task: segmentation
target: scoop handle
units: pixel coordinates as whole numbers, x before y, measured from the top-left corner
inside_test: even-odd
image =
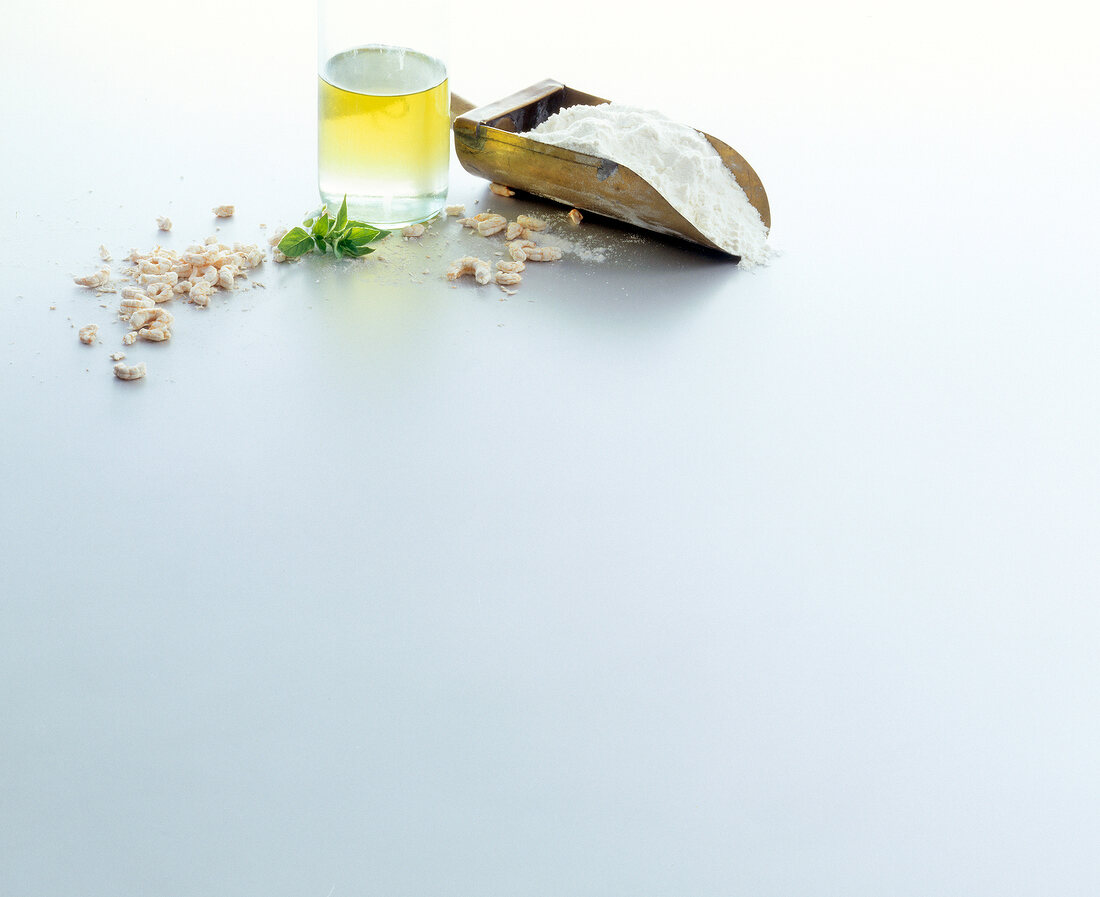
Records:
[[[456,93],[452,92],[450,96],[450,117],[452,125],[457,117],[467,112],[476,107],[476,104]]]

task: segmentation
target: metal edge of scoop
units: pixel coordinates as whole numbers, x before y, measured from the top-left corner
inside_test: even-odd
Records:
[[[516,133],[530,130],[561,109],[574,105],[600,105],[610,101],[569,87],[555,80],[545,80],[503,99],[477,107],[457,96],[452,98],[456,154],[465,171],[549,199],[661,233],[684,238],[727,255],[731,254],[712,242],[676,210],[649,183],[627,167],[606,159],[539,142]],[[770,226],[770,209],[762,183],[747,161],[728,145],[700,131],[711,143],[761,216],[765,226]]]

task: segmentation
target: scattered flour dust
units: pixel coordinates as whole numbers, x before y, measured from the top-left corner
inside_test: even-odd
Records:
[[[374,252],[351,263],[370,270],[374,283],[389,285],[409,283],[421,284],[438,277],[441,263],[445,264],[458,257],[475,256],[496,262],[507,258],[503,232],[487,237],[470,227],[453,227],[455,216],[440,216],[427,224],[422,238],[406,240],[396,231],[377,243]],[[570,227],[568,236],[555,229],[555,225],[565,228],[566,215],[554,209],[539,213],[551,227],[536,234],[540,246],[557,247],[565,254],[587,263],[597,264],[611,262],[617,255],[615,246],[606,244],[606,233],[592,232]],[[326,269],[342,270],[341,263],[325,255]],[[640,236],[619,236],[619,242],[640,242]]]
[[[606,158],[632,169],[655,188],[668,202],[715,244],[741,258],[741,266],[747,268],[767,263],[773,251],[767,242],[768,231],[758,213],[710,143],[695,129],[678,123],[657,112],[623,104],[612,103],[596,106],[574,106],[563,109],[523,136],[558,146]]]
[[[605,246],[590,246],[579,240],[568,239],[556,234],[548,234],[543,241],[544,245],[557,247],[567,254],[578,258],[582,261],[592,263],[604,263],[608,261],[611,255],[611,250]]]

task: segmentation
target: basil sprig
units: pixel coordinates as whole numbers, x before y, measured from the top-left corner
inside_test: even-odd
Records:
[[[323,254],[330,251],[338,258],[345,257],[359,258],[375,250],[369,244],[388,236],[389,232],[360,221],[348,218],[346,194],[335,219],[329,216],[326,204],[313,216],[305,219],[302,225],[293,228],[279,241],[278,248],[287,258],[297,258],[314,250]]]

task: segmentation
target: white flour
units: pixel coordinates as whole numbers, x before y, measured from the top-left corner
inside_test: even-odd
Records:
[[[760,216],[710,143],[695,129],[675,122],[657,112],[614,103],[595,106],[575,106],[564,109],[524,135],[542,142],[605,158],[628,167],[652,185],[671,205],[710,240],[741,259],[741,265],[746,268],[767,262],[772,252],[766,241],[768,232]]]

